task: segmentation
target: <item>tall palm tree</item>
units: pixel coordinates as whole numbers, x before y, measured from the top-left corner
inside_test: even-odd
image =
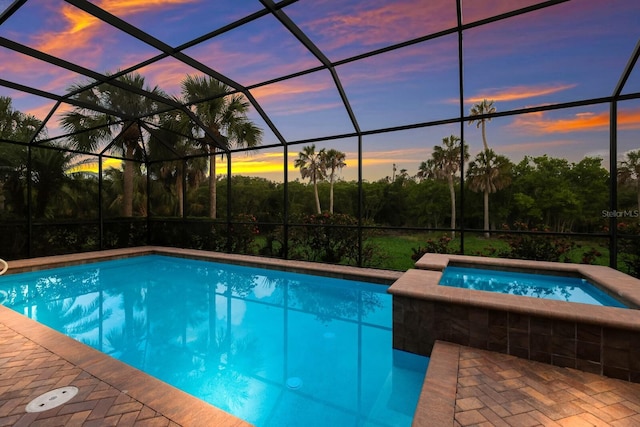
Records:
[[[128,119],[132,117],[152,116],[157,109],[158,103],[154,100],[121,87],[107,83],[100,84],[85,90],[83,84],[77,83],[66,89],[70,93],[79,92],[72,97],[77,100],[122,114],[122,118],[114,117],[108,114],[85,107],[76,107],[70,112],[63,114],[60,125],[69,133],[68,137],[74,146],[81,150],[94,151],[99,148],[105,147],[113,142],[113,147],[120,151],[124,159],[123,164],[123,175],[124,185],[123,189],[121,215],[125,217],[133,216],[133,200],[135,159],[141,155],[144,143],[139,119]],[[117,77],[116,80],[137,89],[145,90],[156,95],[165,96],[164,92],[157,87],[151,88],[145,86],[145,78],[137,72]]]
[[[474,160],[470,162],[467,172],[470,189],[475,192],[483,192],[484,196],[484,223],[485,237],[490,237],[489,228],[489,194],[494,193],[508,186],[511,182],[511,171],[512,165],[508,158],[502,155],[497,155],[493,150],[489,149],[479,153]]]
[[[478,116],[482,115],[495,113],[496,111],[493,100],[487,101],[489,100],[485,99],[479,103],[474,105],[471,109],[470,114],[472,116]],[[487,118],[481,118],[473,119],[469,121],[469,125],[476,123],[476,127],[481,127],[484,150],[489,150],[488,144],[486,138],[486,122],[491,121],[491,117]]]
[[[618,163],[618,180],[620,183],[635,182],[637,197],[638,208],[640,211],[640,150],[626,152],[626,159]]]
[[[113,217],[121,214],[123,202],[124,175],[122,169],[118,169],[110,167],[103,171],[104,176],[103,189],[105,195],[104,199],[106,204],[102,206],[106,209],[107,216]],[[147,180],[140,170],[134,170],[133,184],[134,190],[132,205],[132,210],[142,217],[148,216],[146,198]]]
[[[317,183],[326,178],[326,169],[323,161],[324,153],[324,148],[318,152],[315,151],[315,144],[312,145],[303,147],[303,150],[298,154],[298,158],[294,161],[294,167],[299,168],[303,179],[309,178],[314,187],[315,200],[317,213],[322,213],[318,194]]]
[[[157,129],[150,129],[151,137],[149,141],[149,149],[150,157],[155,160],[167,159],[153,170],[170,191],[175,191],[177,206],[178,216],[182,217],[184,213],[184,203],[183,180],[186,179],[187,185],[192,188],[197,188],[205,176],[207,167],[205,158],[196,156],[202,151],[191,139],[180,133],[185,124],[180,120],[181,116],[178,112],[172,111],[162,115],[160,120],[161,126]],[[187,157],[191,158],[186,163],[182,160]]]
[[[212,219],[217,218],[217,196],[216,155],[218,148],[244,147],[251,148],[255,147],[261,143],[263,131],[246,117],[251,105],[243,94],[233,93],[234,89],[209,76],[197,76],[187,75],[182,82],[182,95],[185,101],[192,104],[192,110],[196,116],[206,128],[206,132],[195,123],[191,121],[191,128],[194,135],[200,142],[203,151],[209,155],[209,189],[210,207],[209,214]]]
[[[346,154],[342,152],[335,149],[330,149],[324,152],[324,156],[323,163],[324,161],[325,168],[328,172],[328,176],[330,184],[330,202],[329,209],[330,213],[334,213],[334,185],[336,173],[337,170],[340,170],[346,166],[345,160]]]
[[[450,193],[451,211],[451,237],[455,238],[456,214],[456,207],[455,184],[454,186],[455,176],[460,168],[462,145],[460,142],[460,138],[454,135],[451,135],[442,139],[442,146],[434,146],[431,159],[426,162],[421,163],[418,174],[419,178],[431,177],[437,179],[443,179],[447,181]],[[468,147],[465,143],[464,152],[464,160],[465,162],[469,159]]]

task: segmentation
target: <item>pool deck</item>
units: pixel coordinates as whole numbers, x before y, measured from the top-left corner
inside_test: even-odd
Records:
[[[563,368],[499,353],[438,341],[435,346],[414,420],[414,427],[429,426],[566,426],[640,426],[640,384],[605,377],[569,368]]]
[[[0,426],[106,426],[110,425],[153,426],[249,426],[245,422],[70,338],[64,336],[5,307],[0,306]],[[578,426],[587,425],[640,426],[640,385],[567,368],[562,368],[489,351],[438,341],[435,345],[413,426]],[[170,253],[185,256],[204,256],[202,252],[161,248],[142,248],[48,258],[49,262],[59,266],[144,253]],[[77,386],[80,393],[64,405],[39,413],[27,413],[24,408],[34,398],[46,392],[64,386]],[[329,274],[336,277],[360,277],[364,274],[383,283],[395,280],[399,273],[306,263],[292,263],[300,271],[332,270]],[[30,271],[43,264],[42,259],[9,262],[12,271]],[[257,258],[216,254],[218,260],[232,257],[234,262],[255,264]],[[289,261],[262,259],[274,268],[291,268]]]
[[[216,426],[241,427],[249,424],[146,374],[0,305],[0,426],[191,426]],[[46,392],[66,386],[76,386],[80,392],[64,405],[38,413],[26,413],[26,406],[30,401]]]

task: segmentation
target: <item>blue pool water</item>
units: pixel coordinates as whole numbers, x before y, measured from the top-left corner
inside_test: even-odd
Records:
[[[392,350],[391,323],[391,297],[382,285],[153,255],[0,277],[0,302],[23,314],[70,336],[258,426],[410,426],[428,363],[428,358]]]
[[[598,305],[603,306],[622,307],[626,306],[590,283],[583,278],[513,272],[485,269],[449,266],[445,268],[439,284],[441,285],[509,294]]]

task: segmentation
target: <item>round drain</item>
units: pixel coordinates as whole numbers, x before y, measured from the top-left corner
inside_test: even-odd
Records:
[[[292,390],[298,389],[302,386],[303,382],[301,378],[297,377],[291,377],[287,379],[286,384],[289,389],[294,389]]]
[[[42,412],[62,405],[72,399],[78,392],[78,388],[73,386],[68,386],[53,390],[52,390],[37,397],[27,404],[26,408],[26,412],[34,413],[35,412]]]

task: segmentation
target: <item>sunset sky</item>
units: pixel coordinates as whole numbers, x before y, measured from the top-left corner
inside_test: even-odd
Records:
[[[468,115],[472,105],[486,98],[494,100],[498,112],[522,108],[611,96],[640,37],[640,2],[628,0],[573,0],[540,10],[463,31],[464,115]],[[248,88],[287,142],[356,132],[328,70],[261,86],[262,82],[322,65],[271,13],[184,50],[183,53]],[[459,117],[458,36],[453,33],[382,54],[335,67],[362,132]],[[339,61],[402,42],[456,27],[456,3],[452,0],[298,0],[282,10],[331,61]],[[68,2],[53,0],[30,0],[0,26],[0,36],[103,74],[134,66],[157,55],[161,52],[85,13]],[[548,155],[578,161],[586,155],[600,155],[607,166],[609,144],[609,104],[494,118],[487,126],[488,146],[518,162],[525,155]],[[264,8],[258,0],[97,0],[90,2],[175,48]],[[372,135],[363,137],[363,178],[372,180],[392,174],[394,164],[412,175],[444,136],[461,134],[459,123]],[[72,83],[89,82],[88,78],[0,47],[0,78],[61,96]],[[283,151],[275,148],[234,155],[233,172],[282,180]],[[201,73],[174,58],[167,58],[141,69],[149,86],[158,86],[171,95],[178,95],[182,76]],[[640,99],[619,103],[619,153],[640,148]],[[533,0],[463,0],[463,25],[540,2]],[[0,86],[0,95],[12,97],[16,109],[44,119],[56,102]],[[344,179],[357,179],[357,137],[317,143],[318,148],[337,148],[347,154],[347,166],[341,174]],[[474,156],[482,147],[480,128],[464,125],[465,138]],[[265,131],[263,145],[278,144],[277,139],[254,109],[250,117]],[[622,93],[640,93],[640,73],[637,66]],[[289,147],[289,180],[300,177],[292,163],[303,145]],[[47,125],[50,136],[58,135],[57,120],[69,106],[62,106]],[[0,1],[0,9],[12,2]]]

